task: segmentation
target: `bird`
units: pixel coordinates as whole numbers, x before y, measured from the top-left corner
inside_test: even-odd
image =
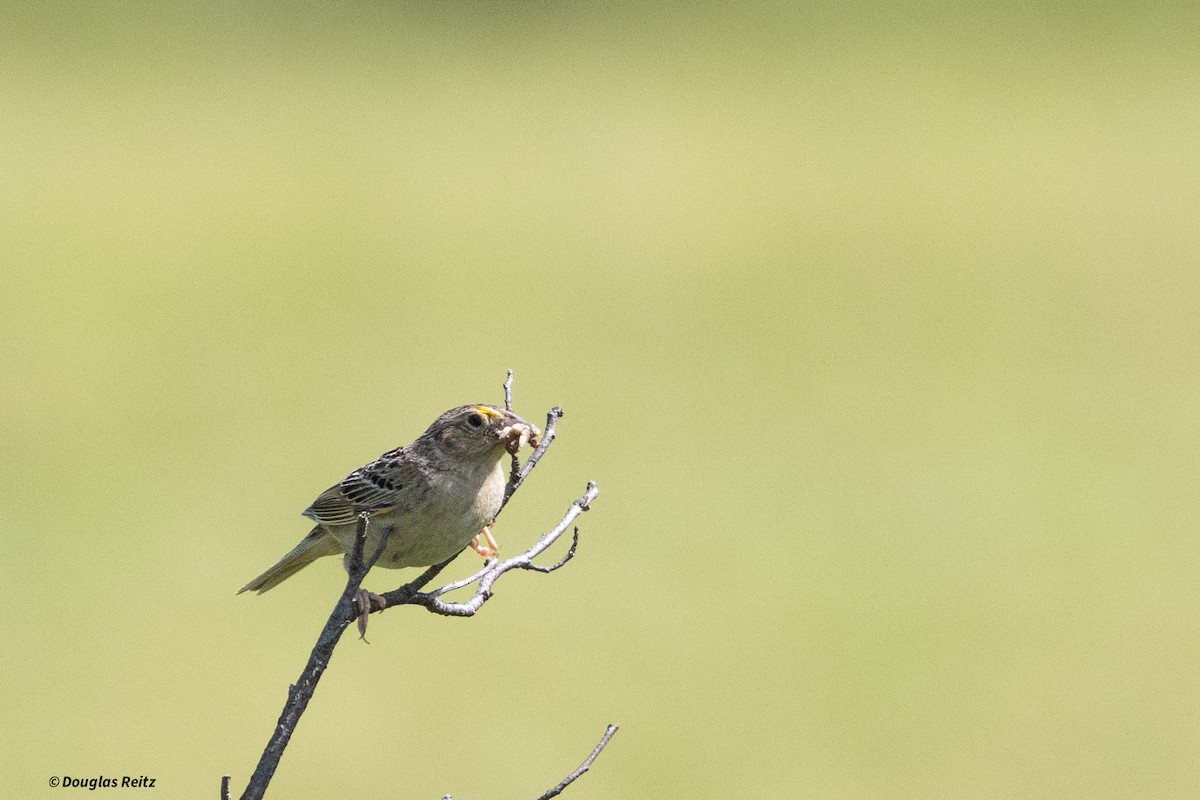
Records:
[[[523,446],[540,447],[540,430],[512,412],[491,405],[475,404],[455,407],[440,415],[422,435],[407,445],[385,452],[377,459],[357,469],[319,495],[303,513],[316,524],[292,550],[237,592],[265,593],[319,558],[341,554],[348,571],[360,513],[370,515],[363,552],[369,558],[386,532],[388,541],[375,566],[395,568],[436,565],[458,554],[469,545],[485,558],[496,558],[500,549],[489,530],[503,502],[507,480],[502,462],[505,454],[516,455]]]

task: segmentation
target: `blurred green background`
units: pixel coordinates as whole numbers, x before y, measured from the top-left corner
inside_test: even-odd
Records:
[[[285,756],[269,797],[534,798],[577,764],[611,720],[624,728],[570,797],[1059,798],[1195,797],[1200,791],[1200,656],[1196,479],[1199,456],[1200,26],[1189,5],[1114,3],[1035,11],[1019,4],[605,5],[542,3],[215,5],[7,4],[0,20],[0,423],[6,535],[0,619],[5,792],[53,798],[49,775],[154,775],[156,797],[213,797],[225,771],[241,791],[344,579],[336,560],[318,563],[263,598],[233,594],[308,531],[298,513],[325,487],[461,402],[500,402],[505,368],[516,369],[516,409],[534,421],[563,404],[560,440],[496,527],[506,552],[516,552],[558,519],[591,478],[601,486],[576,562],[554,576],[510,575],[478,618],[448,621],[411,608],[374,618],[368,647],[346,636]],[[366,582],[382,591],[411,573],[382,572]]]

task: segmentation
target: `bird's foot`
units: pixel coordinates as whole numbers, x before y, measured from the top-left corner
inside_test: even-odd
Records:
[[[499,554],[499,545],[493,537],[490,531],[490,526],[485,526],[472,540],[470,547],[478,553],[486,560],[495,559]]]
[[[355,606],[358,612],[357,617],[357,625],[361,639],[365,641],[365,634],[367,629],[368,619],[373,603],[380,609],[387,607],[387,602],[385,598],[360,587],[355,593]]]

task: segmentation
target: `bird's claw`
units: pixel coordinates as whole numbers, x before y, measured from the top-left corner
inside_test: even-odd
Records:
[[[490,527],[485,526],[471,541],[470,547],[478,553],[486,560],[495,559],[499,554],[499,546],[490,531]]]
[[[357,613],[356,619],[360,637],[364,642],[367,628],[369,614],[371,613],[373,603],[380,609],[387,607],[387,602],[385,598],[360,587],[356,592],[354,600]]]

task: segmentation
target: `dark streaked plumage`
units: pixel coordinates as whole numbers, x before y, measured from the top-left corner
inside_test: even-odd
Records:
[[[502,502],[506,477],[501,461],[506,452],[514,453],[526,443],[538,444],[538,429],[510,412],[488,405],[466,405],[444,412],[414,443],[386,452],[374,461],[358,469],[317,497],[303,514],[317,523],[310,533],[280,561],[240,590],[267,591],[319,557],[351,552],[359,513],[372,512],[365,551],[372,553],[385,529],[389,533],[387,546],[376,565],[391,568],[431,565],[457,554],[492,522]]]

